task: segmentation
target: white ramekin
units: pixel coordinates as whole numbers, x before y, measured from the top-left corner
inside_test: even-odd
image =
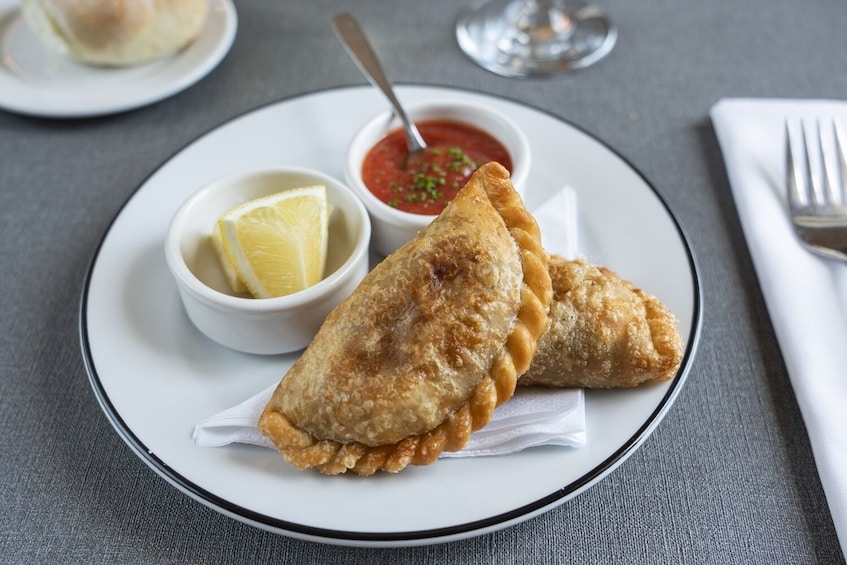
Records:
[[[181,205],[170,223],[165,244],[166,260],[176,282],[186,313],[195,326],[209,338],[229,348],[254,354],[281,354],[303,349],[310,342],[328,313],[353,291],[368,271],[368,251],[371,233],[369,216],[360,199],[344,184],[322,173],[302,168],[287,167],[240,172],[217,180],[198,190]],[[229,287],[210,241],[213,225],[222,214],[241,203],[283,190],[318,184],[325,184],[331,208],[326,271],[323,280],[309,288],[283,297],[259,299],[235,295]]]
[[[419,231],[430,223],[436,216],[410,213],[392,207],[378,199],[364,184],[361,174],[363,160],[371,148],[386,135],[402,126],[399,120],[390,109],[368,120],[353,138],[348,147],[345,166],[345,180],[364,203],[370,215],[373,232],[371,245],[376,252],[382,255],[388,255],[408,241]],[[503,113],[484,106],[462,102],[441,99],[429,101],[417,101],[404,106],[411,121],[434,120],[448,120],[464,123],[485,131],[503,144],[509,153],[512,161],[511,180],[519,194],[523,194],[524,184],[529,172],[531,158],[529,144],[523,132]]]

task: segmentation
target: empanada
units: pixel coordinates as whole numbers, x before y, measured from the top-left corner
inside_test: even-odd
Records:
[[[557,387],[608,388],[633,387],[645,382],[668,380],[677,372],[682,358],[683,346],[674,315],[658,300],[606,268],[589,264],[582,260],[571,261],[553,254],[549,260],[554,296],[550,309],[550,326],[539,339],[537,352],[528,371],[519,380],[519,385],[537,385]]]
[[[426,229],[375,267],[348,299],[331,312],[307,349],[280,382],[259,421],[259,429],[270,438],[286,460],[299,469],[314,467],[328,475],[351,470],[365,476],[380,470],[396,472],[408,466],[433,463],[442,451],[462,450],[473,431],[487,424],[496,406],[512,397],[518,376],[528,368],[545,325],[552,292],[546,253],[541,245],[538,226],[511,185],[508,171],[494,162],[480,168],[450,204]]]

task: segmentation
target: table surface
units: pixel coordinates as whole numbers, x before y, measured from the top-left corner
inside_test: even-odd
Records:
[[[505,79],[478,68],[460,53],[453,36],[454,18],[466,2],[291,1],[253,0],[236,3],[240,27],[231,52],[204,80],[165,101],[119,115],[75,120],[40,119],[0,111],[0,448],[0,561],[28,563],[211,563],[279,562],[320,563],[557,563],[835,563],[843,560],[808,441],[743,236],[708,112],[721,97],[846,98],[847,3],[837,0],[806,2],[782,0],[695,2],[602,0],[621,32],[612,55],[593,67],[550,79]],[[328,88],[366,83],[332,34],[329,18],[346,9],[367,29],[389,75],[398,83],[459,87],[514,99],[568,120],[610,144],[652,182],[687,232],[700,268],[703,296],[703,324],[700,345],[686,384],[663,422],[643,446],[603,481],[548,513],[499,531],[447,544],[397,549],[352,548],[301,541],[248,526],[212,510],[174,489],[136,457],[110,426],[90,388],[79,343],[79,304],[90,260],[114,216],[133,191],[163,162],[199,135],[250,110],[272,102]]]

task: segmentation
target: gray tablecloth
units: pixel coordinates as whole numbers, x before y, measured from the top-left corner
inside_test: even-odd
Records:
[[[152,106],[108,117],[76,120],[38,119],[0,111],[0,512],[0,561],[19,563],[234,563],[267,562],[328,563],[833,563],[843,561],[804,428],[747,251],[707,112],[724,96],[847,98],[847,3],[840,1],[747,0],[743,2],[602,1],[620,28],[620,41],[609,58],[592,68],[550,80],[508,80],[479,69],[460,53],[453,38],[454,17],[465,2],[291,1],[239,0],[239,29],[232,51],[208,77],[181,93]],[[155,168],[198,135],[253,108],[291,96],[365,81],[333,36],[329,18],[341,10],[351,10],[368,30],[389,74],[398,82],[463,87],[522,101],[573,122],[606,141],[651,180],[689,235],[701,270],[704,300],[702,339],[688,381],[665,420],[640,449],[605,480],[554,510],[506,529],[459,542],[406,549],[360,549],[305,542],[257,529],[215,512],[177,491],[139,460],[113,430],[89,387],[79,342],[79,303],[90,259],[120,206]]]

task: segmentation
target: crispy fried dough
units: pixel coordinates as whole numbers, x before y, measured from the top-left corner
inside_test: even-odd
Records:
[[[572,261],[553,255],[548,263],[553,285],[554,298],[550,308],[550,325],[538,342],[538,350],[527,373],[520,377],[518,384],[576,388],[614,388],[633,387],[642,383],[669,379],[677,372],[682,358],[683,346],[675,317],[660,301],[604,267],[591,265],[582,260]]]
[[[546,253],[541,246],[539,228],[510,183],[508,171],[494,162],[480,168],[441,215],[411,241],[387,257],[362,282],[352,295],[331,313],[308,348],[281,381],[259,421],[259,429],[272,440],[285,459],[298,468],[315,467],[324,474],[341,474],[349,469],[365,476],[380,470],[395,472],[408,466],[433,463],[442,451],[462,450],[473,431],[487,424],[496,406],[512,397],[518,376],[528,368],[545,325],[552,292]]]

